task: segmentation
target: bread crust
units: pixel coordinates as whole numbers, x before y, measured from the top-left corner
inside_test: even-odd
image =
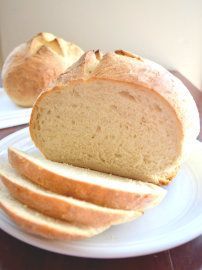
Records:
[[[36,117],[40,103],[46,96],[51,95],[52,91],[58,90],[58,91],[66,86],[93,80],[107,80],[110,82],[119,82],[141,87],[149,91],[154,93],[160,97],[164,103],[166,102],[173,112],[178,123],[179,138],[179,153],[178,157],[174,162],[172,168],[158,179],[151,178],[146,180],[153,183],[166,185],[171,181],[176,174],[181,164],[187,157],[191,151],[191,147],[196,138],[199,133],[199,114],[195,103],[190,93],[180,80],[159,65],[153,62],[135,55],[119,50],[119,51],[108,53],[100,57],[96,57],[96,54],[92,50],[86,53],[71,67],[63,74],[58,79],[50,89],[46,93],[42,93],[38,99],[32,111],[30,123],[30,132],[32,139],[37,147],[40,147],[35,136],[34,126],[35,128]]]
[[[3,66],[2,73],[2,80],[4,88],[12,100],[18,105],[25,107],[31,107],[40,93],[45,89],[62,73],[84,53],[77,45],[67,42],[60,38],[58,38],[51,34],[47,33],[39,33],[39,34],[26,43],[21,44],[13,50],[7,58]]]
[[[29,233],[41,236],[48,239],[67,240],[78,240],[87,238],[92,237],[102,232],[108,228],[109,227],[102,227],[95,229],[89,228],[91,229],[86,228],[86,232],[84,231],[79,232],[81,233],[73,233],[62,230],[59,230],[57,227],[46,225],[42,223],[34,222],[26,218],[25,216],[21,215],[8,206],[7,206],[5,202],[0,201],[0,206],[5,213],[18,225],[23,228],[23,229]]]
[[[9,161],[13,168],[33,182],[49,190],[62,195],[71,196],[75,198],[83,200],[103,206],[116,209],[128,210],[143,211],[148,208],[152,207],[156,205],[162,200],[166,193],[166,190],[154,186],[151,188],[151,192],[145,194],[141,194],[134,191],[124,191],[106,187],[100,185],[95,183],[93,184],[88,182],[67,178],[63,176],[48,170],[45,168],[41,167],[25,158],[17,152],[13,148],[9,148],[8,153]]]

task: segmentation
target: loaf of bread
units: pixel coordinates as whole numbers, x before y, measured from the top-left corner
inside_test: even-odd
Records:
[[[42,214],[30,208],[25,205],[14,199],[0,181],[0,206],[8,215],[12,220],[26,231],[33,234],[39,235],[46,238],[50,239],[67,240],[75,240],[87,238],[91,237],[100,233],[107,229],[110,226],[101,226],[98,228],[83,225],[75,224],[70,223],[56,219],[50,217]]]
[[[28,154],[14,148],[9,148],[8,155],[10,164],[22,175],[29,179],[34,183],[43,187],[53,192],[82,200],[106,207],[117,209],[128,210],[143,211],[160,203],[166,194],[166,190],[153,184],[127,179],[99,172],[49,161],[42,157],[36,157],[30,154]]]
[[[70,66],[79,59],[83,52],[77,45],[68,42],[49,33],[40,33],[29,41],[20,45],[13,50],[7,58],[3,66],[2,73],[2,78],[3,86],[10,98],[17,104],[24,107],[31,107],[42,90],[46,88],[62,73]]]
[[[92,169],[98,171],[129,178],[136,179],[157,184],[167,184],[177,173],[181,164],[188,154],[193,143],[199,132],[199,115],[194,101],[188,90],[183,83],[158,64],[127,52],[120,50],[103,55],[99,52],[90,51],[86,53],[56,81],[48,91],[42,93],[36,102],[32,111],[30,126],[30,133],[34,143],[49,160],[71,164],[75,166]]]
[[[21,176],[11,167],[5,163],[0,163],[0,178],[11,194],[15,199],[33,209],[41,213],[54,218],[85,225],[92,226],[96,228],[106,226],[127,222],[141,216],[142,213],[137,211],[131,211],[107,208],[83,201],[75,199],[71,197],[64,196],[56,194],[45,189],[31,182],[27,179]]]

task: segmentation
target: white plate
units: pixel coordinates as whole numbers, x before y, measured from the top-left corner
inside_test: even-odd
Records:
[[[11,100],[7,95],[2,87],[1,89],[0,87],[0,129],[10,127],[28,123],[30,118],[31,110],[31,108],[23,108],[18,106],[13,102]]]
[[[0,228],[11,235],[25,242],[43,249],[63,254],[85,257],[98,258],[116,258],[145,255],[161,251],[178,246],[200,235],[202,231],[202,144],[197,141],[193,148],[193,152],[189,160],[183,165],[179,174],[167,188],[168,194],[162,203],[157,207],[147,211],[144,216],[137,220],[126,224],[115,226],[103,233],[91,239],[79,241],[57,241],[47,240],[24,232],[17,226],[1,211],[0,214]],[[10,135],[0,142],[0,156],[7,159],[7,146],[12,145],[28,152],[35,152],[37,151],[30,139],[28,129],[26,128]]]

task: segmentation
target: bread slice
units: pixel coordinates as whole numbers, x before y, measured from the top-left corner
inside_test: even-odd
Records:
[[[65,240],[74,240],[86,238],[91,237],[98,234],[102,232],[108,228],[107,226],[96,228],[83,225],[77,225],[56,219],[51,218],[27,207],[27,206],[19,202],[12,197],[0,181],[0,206],[8,215],[12,220],[26,231],[30,233],[42,236],[46,238],[52,239]]]
[[[36,210],[44,214],[54,218],[77,223],[91,226],[96,227],[101,227],[126,222],[139,217],[142,213],[140,212],[115,209],[112,209],[95,205],[87,202],[64,196],[53,193],[44,189],[21,176],[13,169],[9,165],[5,163],[0,165],[0,177],[4,184],[7,188],[13,197],[17,200],[31,208]]]
[[[127,52],[119,51],[108,53],[103,56],[97,52],[89,51],[80,60],[59,77],[52,88],[40,95],[33,109],[30,124],[30,134],[35,144],[48,159],[108,173],[133,179],[137,179],[158,184],[167,184],[177,173],[181,164],[191,149],[192,144],[199,133],[199,115],[193,99],[187,88],[175,77],[162,67],[157,64]]]
[[[28,154],[14,148],[9,148],[8,155],[10,163],[18,172],[37,184],[51,191],[64,195],[69,196],[107,207],[119,209],[143,211],[156,205],[163,199],[166,193],[166,190],[153,184],[123,178],[99,172],[50,161],[42,157],[36,157],[30,154]]]

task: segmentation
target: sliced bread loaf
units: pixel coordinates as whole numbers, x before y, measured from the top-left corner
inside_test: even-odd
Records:
[[[51,191],[61,194],[90,202],[107,207],[128,210],[132,210],[143,211],[160,203],[166,194],[166,190],[153,184],[123,178],[103,173],[90,170],[50,161],[42,157],[36,157],[14,148],[9,148],[8,155],[10,163],[18,172],[37,184]]]
[[[59,77],[52,88],[40,95],[36,102],[31,115],[30,128],[31,136],[35,144],[46,157],[51,160],[71,164],[75,166],[87,168],[133,179],[137,179],[158,184],[167,184],[177,173],[182,162],[189,152],[192,144],[199,132],[199,118],[196,106],[191,95],[185,86],[174,76],[158,64],[123,51],[108,53],[103,56],[97,52],[89,51],[80,60]]]
[[[77,223],[91,226],[96,227],[101,227],[126,222],[139,217],[142,213],[140,212],[114,209],[98,206],[94,204],[68,197],[56,194],[46,190],[39,186],[31,182],[25,178],[21,176],[11,167],[7,164],[0,164],[0,177],[4,184],[7,188],[12,196],[17,200],[31,208],[36,210],[44,214],[54,218]]]
[[[14,222],[20,226],[25,230],[30,233],[42,236],[46,238],[54,239],[69,240],[73,240],[86,238],[91,237],[100,233],[109,228],[105,226],[97,228],[81,225],[77,225],[56,219],[51,218],[29,208],[25,205],[19,202],[12,197],[0,181],[0,206],[8,215]]]

